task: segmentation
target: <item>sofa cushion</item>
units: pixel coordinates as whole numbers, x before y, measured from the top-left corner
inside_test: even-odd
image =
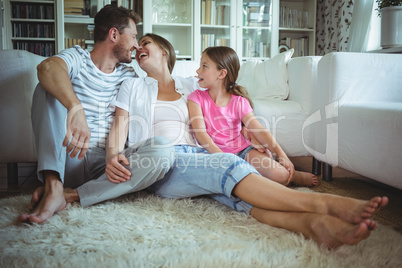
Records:
[[[278,54],[274,58],[263,61],[259,60],[249,60],[242,64],[241,66],[237,83],[246,88],[252,100],[262,99],[260,100],[275,99],[285,100],[288,97],[289,93],[288,77],[287,64],[293,54],[294,48],[285,52]]]
[[[302,137],[303,124],[308,115],[303,109],[300,104],[294,101],[270,100],[254,100],[254,113],[263,126],[270,131],[288,156],[294,157],[299,156],[309,156],[310,154],[304,146],[305,142]]]

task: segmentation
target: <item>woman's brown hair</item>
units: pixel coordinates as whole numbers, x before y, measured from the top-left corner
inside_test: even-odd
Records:
[[[147,33],[147,34],[141,37],[140,40],[144,38],[145,37],[150,37],[160,49],[164,51],[166,54],[167,61],[169,72],[172,73],[176,60],[176,56],[175,51],[171,43],[166,39],[161,36],[157,35],[158,34]]]
[[[227,73],[224,83],[226,89],[229,93],[234,95],[241,96],[247,99],[253,108],[253,103],[250,98],[247,91],[244,87],[237,85],[236,81],[238,77],[238,75],[240,68],[240,64],[239,59],[236,53],[232,48],[224,46],[219,46],[215,47],[210,47],[206,48],[203,52],[217,65],[218,70],[226,69]]]

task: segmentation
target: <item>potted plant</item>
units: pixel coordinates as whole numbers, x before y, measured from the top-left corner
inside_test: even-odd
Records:
[[[402,0],[376,0],[381,18],[381,46],[384,50],[384,48],[389,48],[393,47],[402,46]]]

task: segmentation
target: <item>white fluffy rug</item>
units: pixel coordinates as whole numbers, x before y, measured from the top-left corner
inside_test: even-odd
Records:
[[[366,240],[355,246],[344,246],[332,251],[319,247],[313,242],[291,232],[261,224],[254,219],[233,211],[208,198],[202,198],[179,200],[168,200],[159,198],[144,192],[142,192],[83,209],[77,204],[71,205],[43,225],[15,225],[15,220],[31,200],[29,195],[0,199],[0,267],[173,267],[402,267],[402,235],[391,229],[382,225]]]

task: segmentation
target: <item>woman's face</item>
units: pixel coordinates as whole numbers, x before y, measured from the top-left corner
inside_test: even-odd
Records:
[[[139,40],[139,44],[140,48],[136,50],[136,55],[135,57],[141,68],[146,71],[147,67],[156,66],[160,65],[163,60],[164,54],[165,54],[159,46],[155,43],[153,39],[147,36],[145,36]]]
[[[218,79],[221,72],[222,71],[218,70],[217,66],[204,52],[202,55],[199,69],[197,69],[198,78],[199,78],[198,82],[201,88],[210,88],[220,79]]]

